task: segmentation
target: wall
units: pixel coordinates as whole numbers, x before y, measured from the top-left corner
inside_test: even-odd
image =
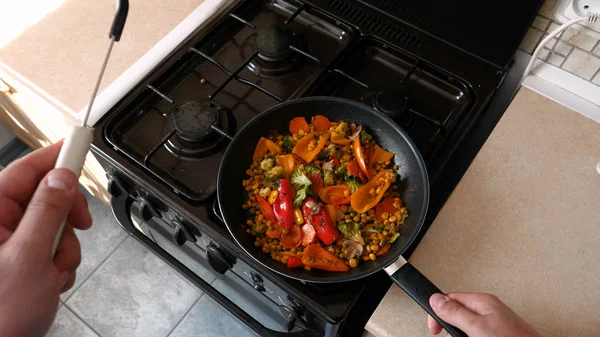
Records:
[[[569,28],[559,35],[559,39],[551,39],[537,57],[546,62],[561,68],[566,71],[584,79],[600,87],[600,41],[597,39],[582,33],[572,28]],[[541,40],[562,23],[554,20],[554,8],[556,4],[556,0],[546,0],[539,12],[536,18],[521,44],[520,49],[530,54],[533,52]]]

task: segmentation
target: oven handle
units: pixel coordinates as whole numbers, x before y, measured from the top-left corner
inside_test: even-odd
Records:
[[[228,308],[234,316],[260,336],[277,337],[316,337],[318,335],[308,330],[287,333],[275,331],[267,328],[219,292],[208,283],[199,277],[184,265],[162,249],[155,243],[137,230],[135,228],[131,219],[131,207],[135,199],[127,195],[127,193],[123,193],[118,198],[112,197],[111,202],[112,213],[121,227],[129,234],[133,236],[145,246],[157,254],[169,265],[182,273],[186,278],[223,307]]]

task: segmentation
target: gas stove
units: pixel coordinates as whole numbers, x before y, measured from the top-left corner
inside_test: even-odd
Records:
[[[393,119],[409,133],[426,161],[431,182],[432,205],[441,205],[447,196],[447,176],[456,151],[482,116],[494,93],[510,68],[512,55],[535,12],[536,5],[520,24],[520,35],[506,40],[499,39],[500,51],[491,55],[469,44],[442,43],[438,38],[431,38],[427,30],[394,13],[404,13],[398,6],[385,8],[396,1],[353,1],[335,0],[293,1],[234,1],[214,20],[191,36],[104,116],[96,126],[93,151],[108,173],[113,213],[123,228],[174,267],[260,336],[360,336],[366,320],[390,285],[387,276],[379,274],[350,283],[330,285],[302,283],[271,273],[255,263],[234,242],[221,220],[215,198],[218,168],[229,141],[241,127],[262,111],[281,102],[305,96],[339,96],[367,104]],[[216,276],[239,291],[232,297],[212,281]],[[434,208],[428,215],[431,221],[439,209]]]

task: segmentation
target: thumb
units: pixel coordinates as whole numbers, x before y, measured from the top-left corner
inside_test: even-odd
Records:
[[[75,200],[78,182],[77,177],[68,169],[61,168],[51,170],[39,184],[13,236],[18,242],[26,242],[28,247],[33,247],[42,254],[46,254],[51,258],[50,254],[53,243],[60,226],[66,219],[69,212]]]
[[[464,331],[467,335],[471,335],[475,322],[480,316],[466,308],[458,302],[442,294],[436,293],[430,297],[429,302],[434,312],[444,321]]]

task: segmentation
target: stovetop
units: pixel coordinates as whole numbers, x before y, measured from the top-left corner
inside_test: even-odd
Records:
[[[357,7],[336,7],[336,1],[270,1],[238,1],[223,15],[188,39],[151,74],[120,102],[97,124],[93,147],[94,152],[108,162],[111,170],[119,171],[141,188],[137,193],[151,199],[159,209],[170,209],[204,233],[216,238],[220,244],[272,279],[311,308],[331,320],[343,319],[369,283],[369,278],[342,285],[315,285],[305,284],[272,274],[244,255],[213,211],[219,163],[231,136],[260,112],[280,102],[300,97],[325,95],[349,98],[372,106],[397,121],[411,136],[424,156],[432,184],[432,199],[436,198],[435,180],[469,129],[482,113],[497,86],[501,83],[504,73],[474,62],[463,55],[449,52],[419,36]]]

